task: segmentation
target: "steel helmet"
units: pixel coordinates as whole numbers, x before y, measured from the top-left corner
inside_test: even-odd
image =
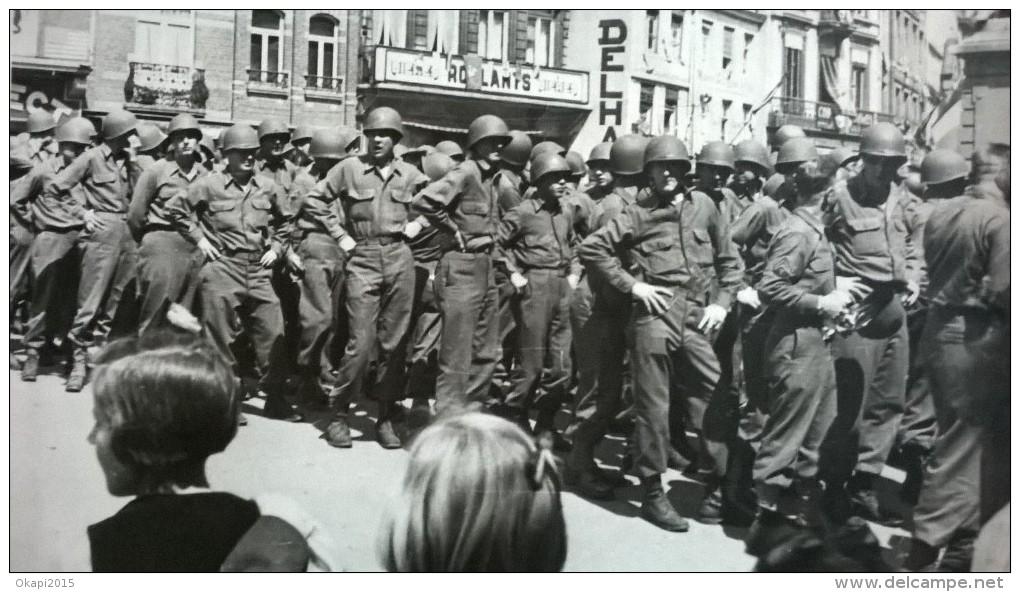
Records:
[[[55,138],[58,143],[69,142],[86,145],[90,145],[92,136],[94,135],[94,127],[88,119],[81,117],[75,117],[66,121],[57,128],[55,134]]]
[[[787,179],[783,174],[775,173],[770,176],[764,184],[762,191],[765,196],[776,198],[779,193],[781,188]]]
[[[711,165],[729,168],[732,171],[735,167],[735,153],[733,147],[726,143],[721,141],[715,141],[707,143],[703,146],[697,157],[697,164]]]
[[[806,137],[795,137],[785,142],[779,149],[776,164],[777,170],[784,165],[797,164],[818,159],[818,153],[814,141]]]
[[[868,127],[862,132],[859,152],[870,156],[906,159],[906,149],[904,136],[894,124],[886,122],[878,122]]]
[[[463,160],[464,154],[463,149],[456,142],[449,140],[440,141],[436,146],[436,151],[456,159],[458,157]]]
[[[911,170],[903,180],[903,186],[912,194],[919,197],[923,197],[925,189],[925,185],[922,180],[919,172]]]
[[[543,141],[534,146],[531,151],[530,158],[533,159],[538,155],[548,152],[552,152],[560,155],[561,156],[565,156],[567,151],[563,146],[555,142],[546,140],[548,141]]]
[[[679,162],[683,164],[682,168],[685,173],[691,169],[691,163],[689,153],[686,146],[682,140],[676,136],[664,135],[650,139],[643,153],[643,166],[645,167],[654,162]]]
[[[404,133],[401,115],[394,108],[383,106],[372,110],[367,114],[363,128],[364,133],[368,136],[369,132],[386,130],[398,134],[398,139],[403,137]]]
[[[36,110],[28,115],[26,125],[27,132],[30,134],[43,132],[51,130],[57,127],[55,120],[50,114],[42,110]]]
[[[326,130],[314,130],[312,134],[309,150],[309,155],[315,159],[330,159],[341,160],[347,156],[346,147],[343,142],[344,138],[339,134],[334,131]]]
[[[927,185],[935,185],[963,178],[967,178],[970,174],[970,167],[964,158],[954,151],[945,149],[937,149],[928,153],[924,158],[920,166],[921,182]]]
[[[635,175],[643,172],[644,164],[643,160],[645,149],[649,142],[645,137],[634,134],[628,134],[620,137],[613,143],[610,152],[610,167],[613,173],[619,175]]]
[[[140,143],[139,152],[147,152],[159,148],[169,138],[156,125],[144,123],[137,126],[138,139]]]
[[[887,338],[894,334],[902,327],[905,316],[902,300],[897,295],[890,298],[883,297],[883,292],[876,291],[865,297],[858,306],[861,318],[868,319],[858,329],[859,334],[863,337],[871,339]]]
[[[428,176],[431,181],[436,181],[442,178],[449,172],[455,168],[458,163],[446,154],[437,151],[429,154],[423,157],[422,162],[423,171]]]
[[[257,136],[260,141],[266,136],[275,135],[285,135],[290,136],[290,130],[286,123],[281,120],[274,118],[264,119],[259,125]]]
[[[610,153],[612,145],[612,142],[602,142],[593,147],[590,153],[590,155],[587,161],[589,163],[599,161],[603,161],[608,162],[610,159]]]
[[[215,158],[216,154],[216,145],[212,137],[208,136],[203,136],[199,142],[199,147],[202,152],[209,158]]]
[[[244,124],[235,124],[223,132],[220,138],[222,149],[224,153],[234,150],[255,150],[259,148],[259,135],[251,126]]]
[[[201,137],[202,131],[196,118],[190,114],[185,113],[181,113],[172,118],[168,126],[167,134],[172,136],[174,133],[182,131],[197,131]]]
[[[741,163],[753,165],[759,168],[760,173],[762,176],[766,175],[771,168],[770,155],[768,149],[762,143],[752,139],[748,139],[737,144],[734,149],[735,158],[733,163]]]
[[[137,118],[130,112],[123,110],[115,110],[107,114],[102,121],[102,136],[104,140],[110,140],[135,131],[137,126]]]
[[[483,115],[473,120],[469,127],[467,137],[467,146],[470,148],[480,141],[486,138],[500,138],[505,142],[509,142],[511,139],[510,131],[503,119],[493,115]]]
[[[324,131],[330,134],[337,136],[339,142],[341,142],[342,146],[345,151],[349,148],[352,143],[359,140],[361,134],[356,130],[347,126],[338,126]],[[321,130],[315,130],[316,133]]]
[[[423,144],[418,146],[416,150],[424,155],[428,155],[433,153],[436,151],[435,147],[429,144]]]
[[[842,167],[857,159],[859,156],[848,148],[840,146],[831,151],[833,158],[838,160],[838,167]]]
[[[579,153],[572,151],[567,151],[565,158],[570,168],[572,177],[582,177],[587,174],[587,168],[583,158]]]
[[[310,140],[314,137],[315,127],[308,125],[304,125],[300,126],[297,126],[291,136],[291,143],[303,140]]]
[[[513,130],[509,132],[511,139],[503,149],[501,153],[501,161],[517,166],[525,166],[531,154],[532,148],[532,142],[528,135],[523,132],[517,130]]]
[[[543,176],[554,173],[562,173],[569,176],[571,172],[570,166],[566,158],[553,151],[548,151],[537,155],[532,159],[530,170],[532,184],[536,184]]]
[[[801,127],[791,124],[786,124],[777,129],[773,134],[772,143],[773,150],[777,150],[790,139],[798,137],[806,137],[806,134]]]

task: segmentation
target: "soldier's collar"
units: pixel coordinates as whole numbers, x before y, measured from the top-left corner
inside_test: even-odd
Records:
[[[248,185],[240,185],[234,177],[234,176],[227,171],[220,172],[225,178],[224,188],[228,188],[232,184],[242,189]],[[253,173],[248,182],[248,184],[255,186],[257,188],[261,186],[258,174]]]

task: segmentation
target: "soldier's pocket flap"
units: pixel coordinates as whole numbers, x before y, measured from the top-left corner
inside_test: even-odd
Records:
[[[868,218],[848,218],[846,221],[848,226],[855,232],[862,232],[875,230],[879,230],[882,226],[880,218],[872,217]]]
[[[271,201],[267,199],[252,199],[252,207],[256,209],[263,210],[269,210],[271,207]]]
[[[373,199],[376,194],[376,189],[367,189],[359,190],[355,188],[349,188],[346,194],[349,199],[356,201],[361,201]]]
[[[232,210],[235,208],[236,204],[233,200],[221,200],[217,201],[213,201],[209,203],[208,208],[210,212],[222,212]]]
[[[461,202],[460,209],[464,214],[481,215],[485,215],[489,213],[489,209],[486,204],[470,201],[468,202]]]
[[[412,192],[408,190],[391,189],[389,192],[389,196],[392,201],[399,203],[406,204],[412,201],[414,196]]]
[[[676,243],[676,241],[668,237],[663,237],[644,241],[638,244],[636,247],[639,252],[646,253],[651,253],[669,249],[673,247]]]
[[[707,230],[702,228],[696,228],[692,230],[693,237],[699,242],[702,243],[708,243],[711,241],[711,237]]]
[[[113,172],[104,171],[102,172],[97,172],[92,175],[92,179],[94,184],[101,185],[115,182],[117,179],[117,174]]]

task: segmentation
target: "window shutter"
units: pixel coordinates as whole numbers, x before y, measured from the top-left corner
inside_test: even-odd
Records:
[[[426,48],[427,40],[428,10],[409,10],[407,13],[407,21],[406,42],[405,47],[409,49],[429,50],[432,48]]]
[[[563,67],[565,45],[569,36],[570,10],[557,10],[554,20],[553,34],[554,52],[554,61],[553,66],[559,68]]]
[[[509,52],[510,60],[516,63],[523,63],[526,61],[528,37],[528,16],[527,11],[510,11],[509,16],[513,27],[511,31]]]
[[[479,28],[478,24],[479,12],[476,10],[460,10],[459,54],[464,55],[471,53],[478,53],[478,32]]]

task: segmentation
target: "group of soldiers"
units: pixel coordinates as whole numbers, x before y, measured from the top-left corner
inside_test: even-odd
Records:
[[[1008,150],[984,150],[970,164],[952,151],[936,150],[910,163],[903,133],[883,122],[863,130],[859,153],[840,148],[824,153],[795,125],[778,128],[770,144],[707,142],[694,159],[679,137],[626,135],[594,147],[587,160],[551,141],[537,142],[490,114],[471,122],[465,142],[406,148],[400,114],[381,106],[366,115],[361,133],[349,128],[291,128],[279,120],[233,125],[212,142],[192,116],[181,113],[162,131],[121,110],[104,116],[99,133],[85,117],[56,124],[43,112],[29,117],[28,136],[11,148],[11,319],[23,318],[24,361],[10,360],[28,382],[63,349],[70,353],[68,392],[84,388],[92,352],[120,331],[146,333],[171,326],[179,306],[194,314],[193,322],[232,364],[246,393],[265,392],[265,416],[295,422],[316,405],[332,410],[324,438],[331,447],[351,448],[351,406],[364,395],[377,401],[376,439],[384,448],[399,448],[404,399],[439,415],[480,408],[516,422],[547,444],[566,452],[564,479],[581,496],[608,500],[627,479],[595,462],[597,447],[611,429],[628,435],[627,467],[643,486],[642,518],[678,533],[690,527],[664,494],[666,467],[686,470],[706,484],[696,518],[704,522],[809,527],[855,515],[878,522],[888,518],[876,492],[882,469],[893,455],[908,472],[900,493],[914,508],[912,567],[931,566],[945,546],[964,558],[986,513],[982,503],[1008,483],[1008,427],[1000,424],[1008,419]],[[570,419],[561,431],[555,421],[565,407]]]

